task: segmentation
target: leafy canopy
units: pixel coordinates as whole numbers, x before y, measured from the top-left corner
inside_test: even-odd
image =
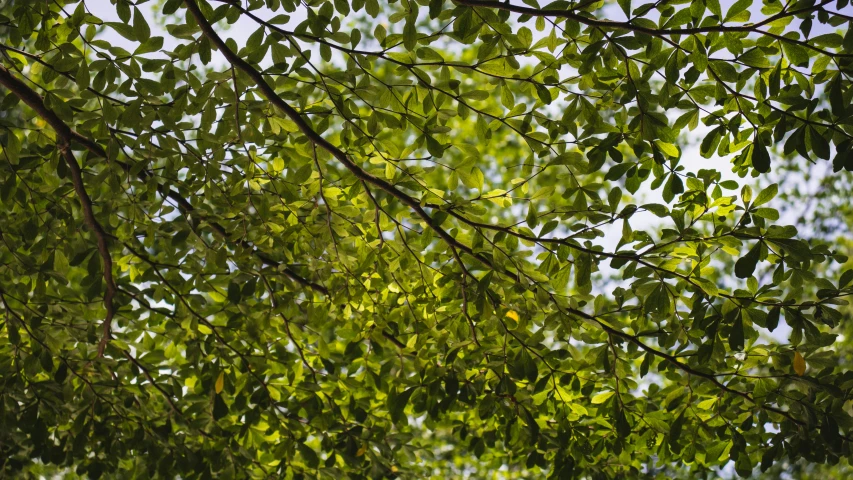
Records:
[[[743,477],[783,460],[833,464],[850,454],[852,374],[832,351],[853,278],[841,253],[781,222],[773,197],[798,189],[794,182],[752,189],[750,178],[775,169],[779,152],[803,164],[830,159],[834,170],[853,170],[853,37],[848,0],[738,1],[723,6],[718,0],[516,3],[481,0],[307,0],[194,0],[82,2],[12,0],[0,6],[0,141],[0,309],[0,457],[4,474],[50,466],[90,477],[355,478],[452,476],[633,477],[674,469],[696,478],[727,464]],[[697,136],[702,168],[686,168]],[[246,27],[252,32],[241,43],[226,36]],[[157,24],[143,15],[152,6]]]

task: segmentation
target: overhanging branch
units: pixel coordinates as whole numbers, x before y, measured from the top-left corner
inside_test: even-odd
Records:
[[[422,207],[420,201],[400,190],[392,184],[367,172],[358,165],[343,151],[316,132],[302,117],[300,113],[281,98],[264,78],[262,73],[230,49],[218,34],[203,14],[195,0],[184,0],[185,5],[198,24],[203,34],[223,55],[230,64],[240,70],[253,80],[264,97],[287,116],[311,142],[327,151],[358,179],[376,187],[399,200],[408,207],[442,238],[455,254],[456,249],[465,252],[486,266],[500,273],[510,275],[495,266],[491,260],[458,241],[440,226]],[[760,407],[784,416],[796,424],[801,424],[786,411],[756,403],[749,394],[729,387],[718,380],[712,375],[702,372],[680,362],[672,356],[646,345],[637,338],[606,325],[596,317],[579,310],[568,308],[567,312],[598,324],[604,331],[627,339],[649,353],[671,362],[682,371],[709,381],[725,391],[735,394]]]
[[[54,130],[61,142],[68,146],[75,142],[81,145],[92,154],[100,158],[108,159],[107,152],[97,143],[78,133],[67,124],[45,105],[42,97],[22,81],[12,75],[8,69],[0,65],[0,84],[7,88],[28,106]],[[160,194],[174,201],[185,216],[196,210],[191,203],[179,193],[165,186],[157,184]],[[325,286],[302,277],[289,266],[284,266],[283,273],[302,286],[309,288],[325,295],[329,293]],[[246,240],[241,240],[237,242],[241,247],[249,249],[262,263],[277,268],[282,268],[282,263],[275,260],[267,254],[259,250]],[[219,236],[226,240],[231,238],[225,228],[217,222],[209,221],[208,223]],[[125,171],[130,172],[132,167],[127,163],[115,160],[118,165]],[[136,175],[145,182],[150,176],[147,171],[143,170]]]

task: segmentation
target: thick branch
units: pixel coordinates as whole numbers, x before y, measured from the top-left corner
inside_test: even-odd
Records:
[[[85,188],[81,170],[68,144],[64,143],[59,146],[61,153],[69,168],[74,188],[82,207],[85,223],[92,231],[96,238],[97,248],[103,262],[103,274],[105,285],[104,303],[106,310],[106,314],[103,324],[103,331],[101,340],[98,346],[98,356],[102,356],[109,340],[112,321],[115,313],[114,299],[117,289],[112,270],[113,264],[108,245],[108,235],[102,226],[94,216],[92,201]]]
[[[16,78],[4,67],[0,65],[0,84],[14,93],[40,116],[56,131],[59,138],[59,149],[70,170],[74,188],[83,209],[84,221],[96,237],[97,248],[104,264],[104,274],[105,288],[104,303],[106,310],[106,314],[103,324],[103,334],[98,346],[98,356],[102,356],[109,340],[111,323],[115,313],[114,297],[117,291],[112,271],[112,261],[108,246],[108,235],[94,216],[92,201],[85,188],[80,167],[70,149],[70,141],[79,141],[77,137],[83,138],[82,144],[88,148],[92,145],[100,150],[102,156],[107,157],[100,147],[76,133],[53,112],[45,106],[41,97],[24,83]]]

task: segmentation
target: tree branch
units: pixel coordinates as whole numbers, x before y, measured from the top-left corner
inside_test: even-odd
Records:
[[[823,0],[815,5],[795,10],[780,12],[757,23],[744,25],[717,25],[687,28],[659,29],[646,27],[627,21],[623,22],[586,17],[577,13],[573,10],[549,9],[543,9],[514,5],[508,2],[499,2],[491,0],[453,0],[456,4],[472,7],[492,8],[535,17],[548,17],[569,19],[584,25],[617,30],[625,30],[642,33],[661,38],[673,35],[694,35],[694,34],[735,32],[746,33],[756,33],[791,43],[797,44],[832,57],[853,57],[853,54],[842,52],[835,53],[827,51],[803,41],[786,37],[759,29],[759,27],[769,24],[780,19],[817,10],[835,0]]]
[[[377,187],[398,199],[410,208],[453,249],[457,248],[467,253],[485,265],[501,273],[507,273],[497,270],[490,260],[476,253],[469,247],[458,241],[442,228],[423,208],[418,200],[401,191],[383,179],[376,177],[364,170],[353,161],[341,150],[312,129],[297,111],[281,98],[264,78],[262,73],[240,57],[227,46],[201,12],[195,0],[184,0],[185,5],[196,20],[202,32],[215,47],[222,53],[232,66],[237,67],[252,79],[269,102],[286,114],[309,140],[327,151],[346,168],[359,179]],[[570,308],[566,310],[572,314],[596,323],[608,333],[622,337],[636,344],[647,352],[671,362],[681,370],[709,381],[725,391],[742,397],[752,403],[786,417],[797,424],[801,424],[786,411],[770,406],[758,405],[748,393],[730,388],[711,375],[694,369],[678,361],[675,357],[646,345],[635,337],[607,325],[596,318],[582,311]]]
[[[103,274],[105,285],[104,303],[106,310],[106,315],[104,320],[102,337],[98,345],[98,357],[102,356],[109,341],[112,321],[115,314],[115,308],[114,299],[117,289],[112,270],[113,264],[108,245],[108,235],[102,226],[94,216],[92,201],[85,188],[81,170],[67,142],[59,145],[59,149],[70,170],[73,186],[82,206],[85,222],[96,237],[97,249],[104,264],[103,269]]]
[[[101,158],[108,159],[107,152],[97,143],[76,132],[45,105],[41,96],[26,84],[11,74],[8,69],[0,65],[0,84],[8,89],[27,105],[53,129],[64,143],[70,146],[73,141],[85,147],[91,154]],[[174,201],[185,216],[195,211],[191,203],[181,195],[170,188],[158,184],[158,191],[164,196]],[[284,266],[283,273],[302,286],[312,289],[325,295],[329,293],[325,287],[301,276],[288,266]],[[246,240],[239,240],[237,244],[250,250],[262,263],[280,269],[282,264],[263,252],[259,250]],[[208,222],[215,232],[225,240],[230,238],[225,228],[217,222]],[[117,164],[126,171],[130,173],[132,167],[127,163],[115,160]],[[143,170],[137,174],[140,179],[145,181],[151,176],[147,171]]]
[[[367,172],[348,157],[344,152],[317,133],[302,117],[299,112],[281,98],[263,77],[262,73],[241,58],[227,46],[201,12],[195,0],[185,0],[185,4],[204,34],[209,40],[225,57],[229,62],[250,77],[256,84],[266,99],[281,111],[297,125],[299,129],[310,141],[328,152],[357,178],[375,186],[401,201],[413,211],[450,246],[464,251],[485,265],[490,266],[491,262],[480,255],[473,252],[471,248],[458,241],[438,224],[421,206],[420,201],[398,189],[390,183]]]
[[[109,250],[107,239],[108,235],[94,216],[92,201],[85,188],[80,167],[70,149],[70,144],[73,139],[87,147],[94,146],[98,148],[106,159],[106,155],[100,147],[76,133],[53,112],[47,108],[40,96],[20,80],[16,78],[4,67],[0,64],[0,84],[10,90],[47,122],[56,132],[58,136],[58,147],[71,173],[72,183],[83,209],[84,221],[96,237],[97,248],[104,264],[104,270],[103,275],[105,283],[104,303],[106,310],[106,314],[103,324],[103,334],[98,346],[98,357],[102,356],[109,340],[111,323],[115,313],[114,298],[117,290],[112,271],[112,260]],[[77,137],[83,138],[81,142]]]

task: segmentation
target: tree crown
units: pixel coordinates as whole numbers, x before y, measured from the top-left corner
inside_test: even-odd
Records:
[[[4,315],[0,337],[0,451],[6,473],[52,465],[95,478],[102,476],[353,478],[452,476],[614,477],[712,471],[728,464],[744,477],[783,458],[833,464],[849,455],[851,373],[833,351],[853,277],[840,250],[779,220],[777,193],[792,195],[797,185],[764,181],[778,166],[830,160],[834,171],[853,170],[853,37],[848,0],[719,4],[718,0],[516,3],[485,0],[310,0],[168,0],[154,3],[155,24],[143,14],[145,1],[111,0],[118,21],[83,0],[9,1],[0,7],[0,86],[4,87],[0,117],[0,203],[0,303]],[[226,36],[248,25],[251,32],[241,43]]]

